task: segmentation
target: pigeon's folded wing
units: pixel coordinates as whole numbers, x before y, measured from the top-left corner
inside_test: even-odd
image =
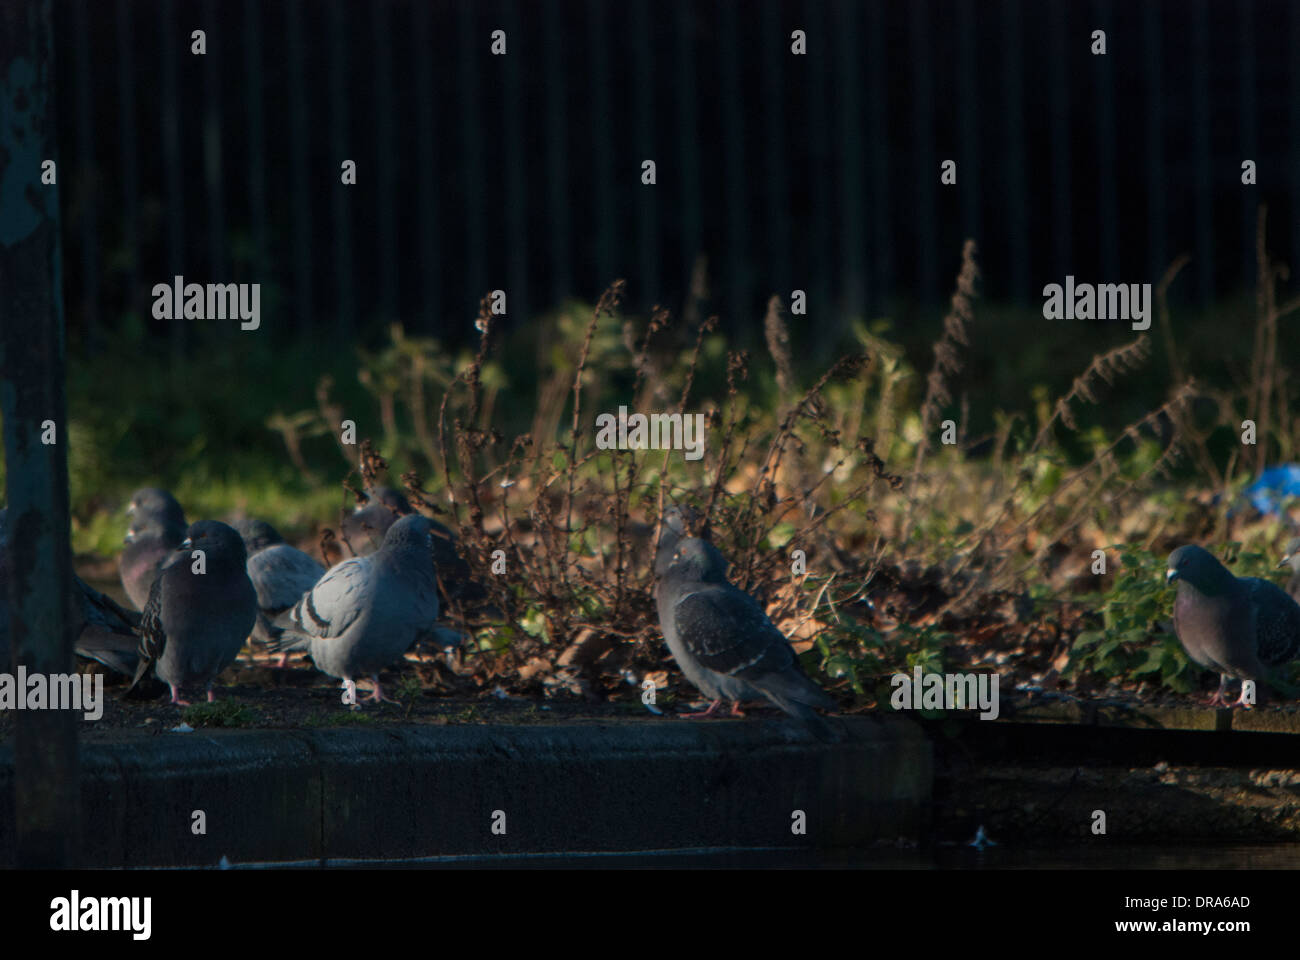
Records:
[[[710,585],[688,592],[676,603],[673,616],[678,634],[684,646],[701,665],[717,673],[747,679],[787,669],[794,660],[794,652],[785,638],[751,597],[734,587]]]
[[[373,587],[370,557],[345,561],[332,568],[300,600],[293,610],[292,621],[301,630],[313,636],[325,638],[337,637],[347,630],[360,614],[368,600]]]
[[[1300,608],[1288,594],[1271,582],[1258,578],[1242,578],[1248,588],[1250,599],[1256,610],[1256,634],[1259,660],[1266,664],[1278,664],[1290,661],[1300,652]]]
[[[305,591],[315,585],[325,573],[324,568],[308,554],[287,545],[275,545],[250,557],[247,564],[247,571],[257,593],[258,605],[262,610],[277,611],[292,607],[303,595]]]

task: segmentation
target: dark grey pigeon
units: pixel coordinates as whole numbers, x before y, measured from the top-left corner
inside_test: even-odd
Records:
[[[175,559],[175,552],[185,538],[187,526],[183,510],[173,496],[167,491],[155,488],[142,488],[134,493],[127,510],[132,520],[124,541],[125,546],[119,561],[120,576],[124,587],[133,604],[139,609],[143,609],[148,600],[151,586],[165,563]]]
[[[299,601],[291,612],[289,631],[299,636],[291,642],[287,636],[280,649],[308,649],[317,669],[342,680],[350,702],[356,702],[355,676],[370,675],[375,681],[371,701],[383,701],[378,672],[398,660],[419,638],[438,640],[435,622],[440,612],[433,552],[433,523],[422,516],[409,514],[390,526],[380,549],[372,555],[346,560],[330,569]]]
[[[248,554],[246,570],[256,592],[259,611],[252,637],[265,644],[273,644],[281,639],[284,628],[273,621],[285,613],[326,573],[325,568],[311,556],[284,542],[283,538],[270,524],[260,520],[245,520],[237,524]]]
[[[355,557],[372,554],[382,546],[388,529],[401,517],[416,513],[407,499],[400,491],[384,486],[378,486],[367,490],[368,499],[364,504],[358,505],[352,514],[344,518],[341,525],[343,537]]]
[[[74,574],[73,588],[81,618],[74,649],[79,656],[96,661],[122,674],[132,676],[137,666],[138,627],[141,615],[124,609],[110,598],[91,587]],[[8,544],[7,509],[0,510],[0,669],[7,669],[11,658],[7,585],[9,577],[7,545]]]
[[[138,682],[152,663],[158,678],[170,686],[172,704],[187,705],[180,695],[186,687],[206,688],[208,702],[214,701],[212,685],[217,675],[233,663],[254,626],[258,610],[256,593],[246,571],[246,549],[237,531],[220,521],[200,521],[190,525],[175,562],[165,565],[152,587],[141,621],[140,663],[132,686]],[[203,551],[203,572],[196,571],[195,551]]]
[[[1292,540],[1287,544],[1285,553],[1280,562],[1278,567],[1290,567],[1292,574],[1287,585],[1287,592],[1294,599],[1300,602],[1300,537]]]
[[[342,521],[343,535],[354,556],[365,556],[373,553],[382,545],[386,532],[400,517],[417,514],[408,500],[400,491],[384,486],[378,486],[368,490],[370,500]],[[481,585],[471,581],[469,564],[457,552],[455,535],[447,526],[430,519],[433,535],[433,555],[443,590],[449,600],[471,602],[482,599],[486,592]]]
[[[837,703],[803,673],[791,645],[754,598],[726,581],[727,561],[713,545],[701,538],[680,537],[670,553],[661,548],[655,564],[659,580],[655,591],[660,623],[671,653],[687,678],[713,702],[706,711],[691,716],[712,716],[723,699],[733,701],[732,714],[739,715],[739,701],[765,699],[805,724],[820,740],[834,739],[831,729],[811,708],[834,709]]]
[[[1214,706],[1245,705],[1244,694],[1232,705],[1223,696],[1230,677],[1255,680],[1262,696],[1265,667],[1288,662],[1300,651],[1300,606],[1277,586],[1261,578],[1237,578],[1210,553],[1197,545],[1187,545],[1174,550],[1168,559],[1167,582],[1178,582],[1173,611],[1175,631],[1184,649],[1196,663],[1220,674],[1220,687],[1207,703]]]

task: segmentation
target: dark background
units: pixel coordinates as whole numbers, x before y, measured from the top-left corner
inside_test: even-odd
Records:
[[[191,282],[261,282],[263,325],[273,337],[373,338],[394,320],[453,345],[470,340],[479,296],[497,286],[509,293],[509,325],[523,324],[571,295],[591,300],[617,275],[629,279],[627,308],[644,313],[655,302],[680,311],[697,254],[708,257],[711,303],[731,331],[758,329],[766,296],[800,287],[810,292],[809,323],[832,338],[848,317],[886,314],[936,333],[965,235],[978,240],[986,298],[1035,306],[1049,281],[1154,282],[1178,252],[1193,255],[1174,297],[1202,306],[1253,286],[1256,204],[1270,205],[1270,248],[1285,262],[1300,245],[1300,57],[1300,3],[911,0],[907,2],[440,2],[55,0],[55,35],[66,302],[73,360],[120,335],[165,339],[176,352],[193,350],[194,325],[153,320],[151,287],[180,273]],[[958,186],[939,185],[939,164],[958,160]],[[790,55],[790,30],[808,32],[808,55]],[[358,186],[340,184],[341,160],[357,161]],[[1259,185],[1241,185],[1240,162],[1257,161]],[[508,55],[490,55],[490,32],[507,31]],[[207,30],[207,55],[190,55],[190,32]],[[1094,28],[1107,30],[1107,56],[1089,53]],[[642,186],[640,163],[657,161],[658,185]]]

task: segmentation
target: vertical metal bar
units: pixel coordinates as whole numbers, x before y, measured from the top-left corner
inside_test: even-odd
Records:
[[[828,104],[828,76],[831,69],[832,43],[826,24],[824,0],[806,0],[803,17],[808,39],[807,67],[809,75],[807,111],[809,119],[804,177],[811,183],[812,209],[808,222],[812,254],[804,260],[807,265],[805,277],[796,279],[795,286],[809,289],[810,317],[827,319],[836,305],[832,303],[836,267],[831,227],[831,196],[833,173],[832,137]]]
[[[1005,42],[1002,71],[1007,158],[1004,166],[1006,193],[1009,205],[1008,230],[1012,299],[1018,304],[1026,304],[1029,293],[1030,275],[1027,214],[1024,118],[1023,73],[1025,65],[1021,28],[1024,10],[1018,0],[1003,0],[1003,34]]]
[[[441,268],[439,242],[439,210],[436,186],[442,180],[438,166],[435,131],[437,99],[435,95],[433,59],[428,53],[435,45],[430,2],[416,2],[413,6],[412,53],[415,66],[417,155],[419,220],[419,251],[418,271],[424,283],[424,328],[435,333],[439,314],[438,307],[441,291]]]
[[[975,0],[960,0],[957,10],[958,64],[958,108],[960,116],[961,136],[960,163],[958,180],[962,204],[962,238],[971,237],[982,243],[983,238],[980,200],[984,193],[980,186],[981,178],[979,75],[976,56],[979,40],[975,15]]]
[[[860,92],[864,86],[860,77],[861,53],[858,43],[860,24],[857,4],[849,0],[834,7],[836,46],[836,68],[835,87],[839,96],[840,110],[834,139],[837,168],[835,172],[841,201],[838,205],[839,229],[839,294],[842,306],[835,316],[860,317],[864,309],[866,294],[864,268],[871,258],[866,247],[865,226],[867,207],[865,198],[864,121]],[[883,108],[878,91],[872,88],[873,125],[881,120],[874,113],[875,108]]]
[[[738,329],[746,329],[752,318],[748,270],[748,218],[747,214],[744,133],[744,98],[741,74],[739,27],[735,0],[721,0],[720,18],[719,55],[722,92],[724,186],[726,217],[727,302],[723,307],[723,315],[731,319]]]
[[[364,168],[366,157],[360,155],[352,138],[348,45],[349,33],[344,0],[331,0],[329,11],[330,25],[330,48],[331,156],[329,166],[329,188],[333,198],[334,242],[333,256],[337,299],[334,328],[342,335],[351,334],[356,318],[355,280],[358,266],[353,262],[353,207],[355,194],[364,180],[375,175]],[[343,163],[349,160],[358,163],[358,186],[342,184]],[[426,183],[431,177],[431,170],[422,166],[420,180],[423,191],[429,189]],[[416,31],[416,43],[427,42],[427,31]],[[427,127],[428,122],[421,110],[420,129]],[[419,3],[416,9],[427,9],[427,4]]]
[[[58,188],[40,183],[42,160],[58,159],[50,0],[29,0],[0,8],[0,152],[10,165],[0,206],[0,336],[6,500],[9,506],[6,566],[12,665],[49,677],[73,673],[73,634],[65,382],[65,327],[63,310]],[[73,867],[79,852],[78,714],[72,710],[18,710],[14,724],[14,792],[17,868]],[[54,421],[55,443],[41,442],[46,420]]]
[[[1143,42],[1146,95],[1147,216],[1148,224],[1148,247],[1150,258],[1149,278],[1154,282],[1160,278],[1168,265],[1167,244],[1168,233],[1166,197],[1167,183],[1164,155],[1164,134],[1165,124],[1162,75],[1163,71],[1161,6],[1158,0],[1143,3]]]
[[[467,299],[470,310],[476,310],[479,299],[487,290],[489,282],[496,288],[496,278],[489,281],[486,271],[486,226],[491,216],[484,187],[482,158],[483,151],[478,92],[478,66],[489,41],[489,33],[481,30],[475,20],[471,3],[458,4],[460,36],[459,65],[459,96],[461,111],[462,149],[460,153],[463,175],[465,220],[468,243],[468,267],[466,275],[470,288]]]
[[[568,191],[567,143],[569,136],[566,104],[568,72],[561,63],[563,44],[561,8],[562,0],[548,0],[545,6],[545,36],[542,53],[545,62],[547,123],[545,129],[547,152],[548,211],[547,220],[550,226],[550,303],[555,304],[575,293],[573,286],[570,208],[572,201]]]
[[[1114,76],[1118,53],[1108,50],[1107,56],[1090,56],[1093,62],[1096,93],[1096,138],[1098,154],[1097,176],[1100,248],[1100,263],[1103,276],[1110,282],[1120,282],[1118,249],[1119,235],[1116,177],[1116,139],[1114,97]],[[1112,28],[1111,10],[1109,0],[1095,0],[1094,6],[1097,28],[1107,30],[1108,44],[1118,41],[1117,31]]]
[[[138,227],[139,193],[139,174],[135,109],[134,61],[133,54],[135,39],[132,27],[132,0],[118,0],[116,7],[116,54],[118,69],[118,113],[120,160],[119,174],[122,191],[123,244],[128,254],[125,311],[131,313],[136,309],[140,283],[141,256]]]
[[[262,99],[264,94],[261,43],[260,0],[245,0],[244,13],[245,92],[248,128],[249,153],[247,166],[250,210],[255,248],[253,268],[254,279],[258,282],[270,281],[270,257],[267,207],[265,129]]]
[[[692,24],[692,7],[685,3],[673,3],[672,7],[676,16],[677,51],[676,100],[677,104],[679,160],[682,180],[679,208],[682,212],[681,276],[688,287],[696,258],[704,253],[698,118],[695,101],[697,96],[694,40]]]
[[[376,124],[373,142],[378,184],[376,201],[378,226],[380,310],[385,324],[399,320],[399,295],[397,221],[396,212],[397,190],[394,152],[396,148],[393,117],[392,48],[390,33],[390,10],[388,0],[372,0],[368,7],[371,11],[374,109]]]
[[[1192,130],[1194,170],[1194,200],[1195,268],[1200,301],[1203,306],[1209,304],[1215,292],[1214,262],[1213,207],[1209,134],[1211,115],[1209,100],[1209,41],[1208,10],[1205,0],[1192,0],[1192,83],[1193,101]]]
[[[891,212],[893,207],[892,188],[890,180],[889,91],[887,54],[885,44],[887,7],[883,2],[873,2],[867,8],[867,46],[870,147],[871,152],[872,200],[869,216],[872,225],[870,249],[859,254],[868,258],[874,272],[873,302],[878,310],[886,310],[897,291],[898,278],[895,274],[894,236]],[[824,145],[823,150],[833,149],[830,145]]]
[[[769,286],[761,294],[776,293],[788,304],[792,284],[790,256],[790,194],[787,176],[786,147],[790,134],[785,113],[783,77],[787,60],[791,59],[789,31],[784,29],[780,0],[766,0],[763,6],[762,23],[763,72],[764,76],[763,107],[767,122],[764,150],[767,189],[762,208],[767,211],[768,265],[766,280]],[[807,56],[798,59],[800,71]]]
[[[1257,134],[1256,65],[1254,18],[1254,4],[1242,3],[1236,7],[1239,47],[1239,92],[1240,144],[1232,175],[1236,177],[1241,192],[1242,212],[1241,234],[1239,241],[1241,273],[1238,282],[1248,289],[1255,285],[1256,269],[1255,239],[1257,212],[1260,196],[1258,187],[1246,187],[1240,184],[1240,162],[1246,158],[1256,161],[1258,175],[1259,154]]]
[[[177,63],[179,51],[189,55],[189,33],[177,30],[174,4],[164,3],[161,8],[160,42],[163,70],[162,95],[162,130],[167,200],[168,247],[166,259],[170,276],[183,275],[186,257],[185,202],[182,180],[182,160],[180,148],[180,127],[181,119],[178,101]],[[169,324],[169,336],[174,363],[169,367],[171,379],[178,382],[182,378],[180,359],[185,355],[187,344],[187,325],[178,319]]]
[[[95,181],[95,138],[92,124],[91,67],[89,51],[89,39],[92,33],[89,21],[88,0],[77,0],[75,7],[74,45],[75,49],[77,157],[69,173],[75,174],[76,196],[82,213],[77,227],[80,234],[81,260],[81,297],[73,302],[83,310],[85,352],[90,353],[100,340],[99,320],[100,274],[101,261],[97,212],[97,191]]]
[[[630,40],[632,45],[635,74],[634,88],[637,148],[640,160],[650,159],[656,162],[657,176],[661,177],[672,169],[658,152],[659,142],[655,136],[653,89],[655,78],[651,53],[653,34],[650,26],[648,0],[633,0],[631,7],[631,21]],[[653,186],[641,185],[638,191],[637,215],[639,258],[639,299],[647,308],[664,300],[659,273],[658,228],[657,210],[662,201],[664,185],[658,183]]]
[[[296,322],[292,325],[298,330],[312,330],[315,324],[312,272],[312,251],[316,238],[312,227],[311,184],[320,182],[321,178],[313,175],[310,165],[310,136],[309,107],[305,93],[306,69],[305,50],[301,21],[303,0],[289,0],[287,7],[287,24],[289,59],[289,128],[291,143],[293,249]]]
[[[526,160],[524,145],[528,142],[524,121],[524,87],[520,80],[520,60],[528,57],[530,76],[534,75],[538,62],[535,44],[524,45],[520,41],[531,34],[525,28],[516,0],[503,0],[504,7],[498,20],[516,44],[503,59],[505,111],[504,122],[507,141],[516,147],[507,151],[506,186],[507,207],[505,221],[509,235],[507,276],[510,292],[508,302],[509,312],[519,320],[529,317],[527,206],[526,181],[524,171]]]
[[[922,306],[941,301],[943,294],[938,288],[935,190],[939,174],[934,145],[934,116],[932,45],[927,14],[927,0],[913,0],[909,3],[913,74],[913,145],[916,192],[917,279],[918,301]],[[953,253],[945,251],[946,255],[953,259]]]
[[[207,31],[207,43],[217,45],[217,50],[209,50],[202,59],[205,79],[204,144],[205,176],[207,183],[207,213],[209,222],[210,278],[212,282],[229,282],[226,254],[227,239],[225,221],[224,183],[222,172],[222,129],[221,96],[219,67],[224,53],[232,45],[217,32],[218,19],[216,0],[204,0],[202,27]]]
[[[1050,124],[1050,160],[1053,172],[1051,185],[1052,263],[1048,274],[1054,282],[1063,282],[1064,275],[1074,272],[1073,253],[1073,205],[1071,179],[1074,144],[1070,126],[1070,90],[1066,66],[1081,59],[1079,48],[1087,34],[1071,28],[1068,5],[1061,3],[1050,5],[1051,15],[1048,31],[1048,81]]]

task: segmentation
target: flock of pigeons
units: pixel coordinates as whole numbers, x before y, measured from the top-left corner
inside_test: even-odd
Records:
[[[185,705],[184,691],[202,688],[212,702],[214,683],[250,639],[274,652],[306,651],[317,668],[342,682],[348,703],[357,703],[355,677],[372,678],[371,702],[385,701],[378,675],[423,638],[446,648],[460,643],[461,635],[439,627],[440,590],[452,597],[466,594],[470,569],[456,551],[454,535],[444,526],[415,512],[401,492],[377,486],[342,524],[342,539],[353,555],[327,568],[283,540],[271,525],[260,520],[187,522],[181,506],[168,491],[147,487],[134,493],[127,511],[132,518],[119,564],[122,584],[139,612],[128,610],[74,576],[74,592],[80,617],[75,652],[131,677],[133,689],[150,670],[170,688],[172,704]],[[754,598],[727,581],[728,561],[709,540],[689,534],[693,513],[673,506],[665,514],[655,560],[655,596],[662,633],[681,671],[713,703],[696,716],[713,716],[725,699],[737,716],[742,701],[766,700],[801,722],[821,740],[836,736],[815,709],[834,710],[836,702],[804,674],[789,642]],[[1263,578],[1237,578],[1207,550],[1190,544],[1170,554],[1166,578],[1177,585],[1173,628],[1193,661],[1220,674],[1220,686],[1207,703],[1217,706],[1251,705],[1245,689],[1234,704],[1224,697],[1230,678],[1254,681],[1261,693],[1271,685],[1267,669],[1293,660],[1300,651],[1300,541],[1293,540],[1281,562],[1293,571],[1287,592]],[[0,666],[10,660],[7,597],[7,511],[0,509]]]
[[[151,670],[170,689],[172,704],[185,705],[184,692],[201,688],[212,702],[215,678],[233,663],[248,639],[276,652],[306,651],[318,669],[342,681],[348,703],[357,703],[355,677],[369,675],[374,683],[371,701],[385,701],[378,674],[423,638],[445,647],[458,643],[461,635],[438,627],[441,589],[449,597],[472,595],[468,564],[458,555],[451,530],[415,512],[401,492],[378,486],[341,526],[342,541],[354,555],[325,569],[316,559],[288,544],[269,524],[252,518],[232,526],[211,519],[188,524],[179,502],[167,491],[148,487],[133,494],[128,510],[131,520],[118,566],[125,592],[140,612],[127,610],[74,576],[74,591],[81,614],[75,652],[131,677],[133,689]],[[666,511],[655,563],[657,611],[668,647],[688,679],[713,701],[699,716],[713,716],[723,700],[733,701],[732,715],[740,715],[739,701],[767,700],[803,723],[818,738],[832,740],[837,736],[812,708],[835,709],[835,702],[803,673],[791,645],[754,598],[727,581],[727,561],[712,543],[687,532],[694,514],[674,507]],[[6,511],[0,511],[0,665],[10,660],[6,595]]]

